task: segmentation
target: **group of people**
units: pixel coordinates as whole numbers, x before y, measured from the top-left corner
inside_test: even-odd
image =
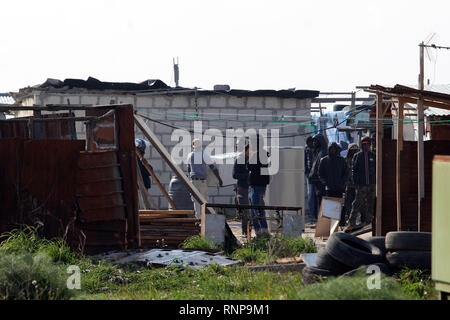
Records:
[[[262,174],[261,169],[269,166],[261,161],[259,153],[250,149],[250,144],[245,140],[244,152],[240,153],[235,162],[233,168],[233,178],[237,180],[236,191],[236,200],[237,204],[246,205],[263,206],[267,186],[270,181],[270,176]],[[192,143],[192,152],[187,155],[187,168],[190,179],[193,184],[208,202],[207,166],[209,166],[219,182],[220,187],[223,183],[216,165],[211,159],[208,153],[204,152],[200,140],[194,139]],[[251,209],[250,212],[253,223],[253,227],[257,236],[262,236],[268,233],[268,228],[264,210],[260,209]],[[248,210],[241,210],[242,216],[242,236],[247,238]],[[200,207],[197,201],[192,197],[194,205],[196,217],[201,218]],[[258,151],[260,140],[257,136],[257,144]]]
[[[309,216],[311,220],[317,220],[318,214],[323,196],[339,198],[344,198],[344,205],[341,214],[340,226],[345,226],[344,231],[349,232],[357,228],[357,216],[361,214],[361,226],[372,223],[374,207],[376,175],[375,176],[376,161],[372,138],[364,137],[361,141],[361,148],[355,143],[348,145],[344,143],[339,144],[334,142],[327,146],[323,135],[319,133],[307,138],[305,152],[305,175],[307,179]]]

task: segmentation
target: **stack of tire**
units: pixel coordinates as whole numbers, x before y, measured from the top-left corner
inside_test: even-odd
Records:
[[[302,272],[304,283],[309,284],[320,280],[345,274],[350,275],[357,272],[358,268],[364,265],[378,265],[383,273],[390,274],[390,268],[383,263],[384,255],[382,249],[368,241],[346,233],[338,232],[340,233],[333,233],[328,240],[326,246],[320,249],[317,255],[316,262],[316,267],[306,266]]]
[[[427,232],[388,232],[385,237],[386,259],[390,267],[394,270],[398,271],[405,267],[412,269],[419,269],[425,271],[431,271],[431,233]]]
[[[431,233],[421,232],[391,232],[386,234],[386,237],[372,237],[366,240],[344,233],[335,233],[331,235],[325,247],[320,249],[317,255],[316,262],[317,267],[305,267],[302,272],[304,282],[308,284],[332,277],[343,275],[350,276],[356,274],[361,266],[375,265],[378,266],[381,272],[389,276],[405,267],[412,269],[418,269],[426,271],[431,270]]]

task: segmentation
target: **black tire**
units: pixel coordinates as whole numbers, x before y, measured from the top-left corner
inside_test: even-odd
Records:
[[[344,264],[352,268],[357,268],[362,265],[369,265],[383,262],[383,255],[380,249],[374,245],[360,238],[344,233],[340,232],[338,233],[333,233],[328,240],[326,248],[329,254],[334,258]]]
[[[399,232],[391,232],[387,233],[386,238],[385,244],[387,251],[407,250],[420,251],[431,251],[431,233],[427,232],[410,232],[403,231]]]
[[[302,279],[305,284],[311,284],[316,282],[320,282],[321,280],[325,280],[329,277],[336,276],[330,271],[313,267],[310,267],[306,266],[302,271]]]
[[[336,275],[338,275],[342,274],[351,270],[351,268],[335,259],[328,253],[326,248],[321,248],[318,253],[316,258],[316,262],[317,268],[326,270],[330,271]]]
[[[386,254],[386,258],[390,266],[394,269],[399,270],[405,267],[412,269],[418,269],[427,271],[431,270],[431,251],[420,251],[404,250],[400,250],[402,251],[389,252]]]
[[[371,237],[366,240],[368,242],[376,246],[377,247],[384,253],[386,252],[385,239],[385,237],[383,236],[374,236],[376,237]]]
[[[387,276],[391,276],[393,275],[393,271],[391,269],[387,264],[381,263],[377,263],[373,265],[375,265],[379,267],[380,268],[380,272]],[[368,274],[366,273],[368,266],[360,266],[359,268],[352,270],[343,274],[342,276],[346,276],[349,277],[353,276],[358,273],[361,272],[365,274]]]

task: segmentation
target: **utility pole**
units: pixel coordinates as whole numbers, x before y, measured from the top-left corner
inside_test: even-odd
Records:
[[[175,64],[175,58],[173,58],[174,77],[174,79],[176,87],[180,86],[179,85],[179,61],[177,56],[177,61]]]
[[[421,220],[422,200],[424,196],[424,145],[423,141],[424,131],[424,111],[423,98],[421,94],[417,106],[418,128],[418,140],[417,144],[418,160],[418,232],[422,231],[421,230]],[[424,42],[419,44],[420,52],[420,71],[418,85],[419,90],[424,91]]]

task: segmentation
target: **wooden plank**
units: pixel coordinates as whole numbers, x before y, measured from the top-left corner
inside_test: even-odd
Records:
[[[375,236],[381,236],[382,230],[382,157],[383,153],[382,149],[383,143],[382,141],[383,137],[383,122],[382,118],[383,106],[383,96],[381,93],[377,93],[376,100],[376,148],[377,146],[376,154],[376,221]]]
[[[136,125],[140,128],[144,135],[159,153],[169,166],[180,179],[192,195],[201,205],[207,202],[203,196],[187,177],[184,172],[180,169],[178,165],[173,162],[170,155],[168,151],[146,124],[144,120],[140,116],[136,115],[134,117]],[[211,213],[212,213],[211,209],[206,209]]]
[[[404,101],[399,100],[399,105],[397,119],[397,140],[396,147],[397,145],[396,158],[396,191],[397,213],[397,231],[402,231],[401,212],[401,178],[400,174],[401,170],[401,153],[403,145],[403,131],[404,109]]]
[[[187,215],[191,215],[195,214],[195,211],[193,210],[139,210],[139,214],[140,216],[144,215],[163,214],[175,215],[176,214]]]
[[[151,175],[153,179],[157,184],[157,185],[171,206],[172,208],[176,209],[176,207],[173,201],[156,175],[147,161],[140,153],[138,149],[136,148],[135,150],[137,155],[141,161],[144,166]]]

